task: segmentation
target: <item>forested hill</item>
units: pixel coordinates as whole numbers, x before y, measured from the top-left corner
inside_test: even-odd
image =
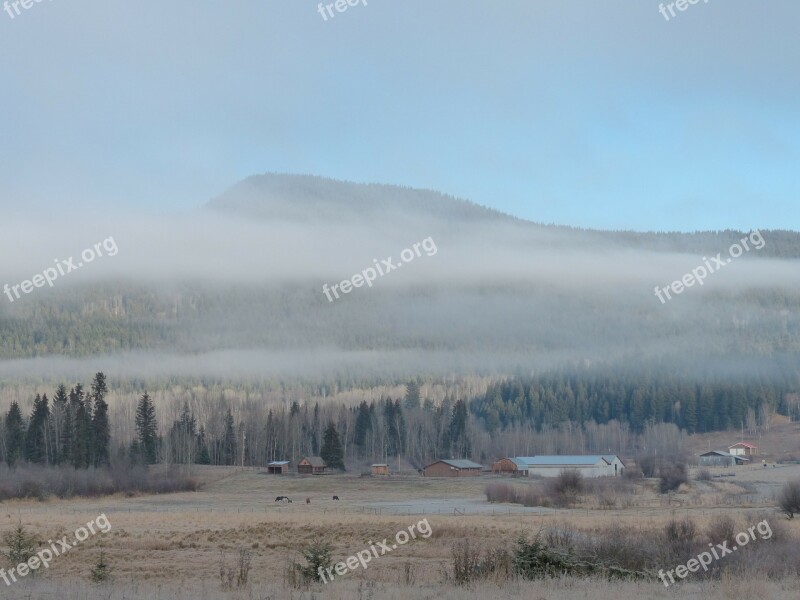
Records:
[[[134,375],[191,373],[200,377],[235,373],[240,377],[296,375],[319,379],[321,373],[400,380],[417,375],[539,373],[565,365],[589,363],[615,364],[686,356],[699,363],[745,356],[739,370],[749,372],[755,363],[800,352],[800,233],[761,230],[759,248],[751,231],[751,249],[668,302],[660,301],[653,292],[682,278],[743,239],[744,232],[650,233],[589,231],[531,223],[436,192],[381,185],[365,185],[304,176],[264,175],[247,179],[193,214],[82,224],[67,241],[38,223],[36,231],[16,238],[30,241],[30,247],[13,249],[13,271],[4,281],[17,283],[91,242],[113,233],[120,251],[13,302],[0,295],[0,378],[64,366],[64,358],[113,357]],[[334,300],[322,290],[372,268],[387,257],[395,261],[416,242],[418,250],[407,263]],[[94,361],[94,366],[115,372],[115,363]],[[58,373],[67,378],[69,364]]]

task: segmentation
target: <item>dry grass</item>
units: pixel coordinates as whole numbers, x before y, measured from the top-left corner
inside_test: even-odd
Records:
[[[56,560],[38,579],[18,583],[5,598],[53,597],[124,598],[312,598],[308,593],[283,588],[283,575],[289,561],[296,560],[299,549],[314,540],[329,540],[334,546],[333,558],[338,561],[427,517],[434,533],[430,538],[413,541],[323,589],[316,589],[315,598],[483,598],[487,597],[549,599],[587,598],[588,589],[596,600],[607,598],[675,597],[675,589],[665,590],[660,584],[590,582],[573,580],[527,584],[509,581],[501,590],[484,585],[456,591],[444,584],[443,572],[451,565],[453,545],[467,540],[481,548],[508,545],[522,532],[570,528],[585,533],[631,530],[646,540],[674,518],[692,517],[701,536],[727,530],[719,515],[730,515],[739,531],[765,517],[751,507],[710,507],[704,503],[677,509],[658,505],[648,508],[604,507],[589,494],[580,508],[552,511],[547,513],[493,514],[483,494],[488,478],[454,480],[414,478],[382,481],[354,476],[308,478],[267,476],[257,471],[211,468],[197,474],[208,482],[203,491],[149,497],[7,502],[0,504],[0,531],[5,531],[21,518],[41,540],[57,539],[104,512],[113,526],[109,534],[95,536]],[[721,598],[732,589],[755,590],[764,598],[797,598],[798,582],[794,577],[771,583],[749,577],[745,579],[703,583],[703,598]],[[232,554],[242,547],[253,550],[249,592],[221,593],[218,573],[220,552]],[[486,514],[401,514],[410,501],[444,498],[489,508]],[[97,589],[84,583],[102,548],[112,568],[113,586]],[[680,585],[680,597],[700,598],[700,581]],[[782,522],[785,536],[800,539],[800,520]],[[636,487],[640,496],[655,497],[651,483],[624,483]],[[296,502],[286,505],[273,502],[277,495],[293,496]],[[596,494],[611,493],[611,483],[597,483]],[[769,513],[771,523],[783,519],[774,511]],[[403,585],[413,572],[413,588]],[[720,493],[712,484],[706,494]],[[299,500],[311,497],[310,506]],[[688,495],[704,493],[693,488]],[[334,493],[342,502],[331,500]]]

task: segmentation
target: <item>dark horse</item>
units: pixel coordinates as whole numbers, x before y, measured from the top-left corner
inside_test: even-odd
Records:
[[[286,496],[278,496],[277,498],[276,496],[275,502],[285,502],[289,503],[293,502]]]
[[[333,498],[334,501],[338,501],[340,500],[338,496],[336,495],[334,495]]]

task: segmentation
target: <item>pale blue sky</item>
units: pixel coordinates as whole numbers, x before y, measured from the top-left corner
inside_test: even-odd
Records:
[[[390,183],[437,189],[531,220],[586,227],[665,230],[780,228],[800,229],[800,42],[796,31],[800,10],[797,0],[712,0],[693,5],[667,23],[652,0],[370,0],[324,22],[310,0],[168,0],[164,2],[54,0],[37,4],[13,19],[0,11],[0,215],[78,206],[117,211],[188,211],[248,175],[271,171],[314,174],[356,181]]]

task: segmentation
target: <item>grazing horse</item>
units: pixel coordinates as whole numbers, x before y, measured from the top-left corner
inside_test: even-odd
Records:
[[[277,498],[276,496],[275,502],[283,502],[289,503],[293,502],[286,496],[278,496]]]
[[[338,496],[336,495],[334,495],[333,498],[334,501],[338,501],[340,500]]]
[[[306,500],[306,504],[310,504],[311,500],[311,499],[307,497]]]

